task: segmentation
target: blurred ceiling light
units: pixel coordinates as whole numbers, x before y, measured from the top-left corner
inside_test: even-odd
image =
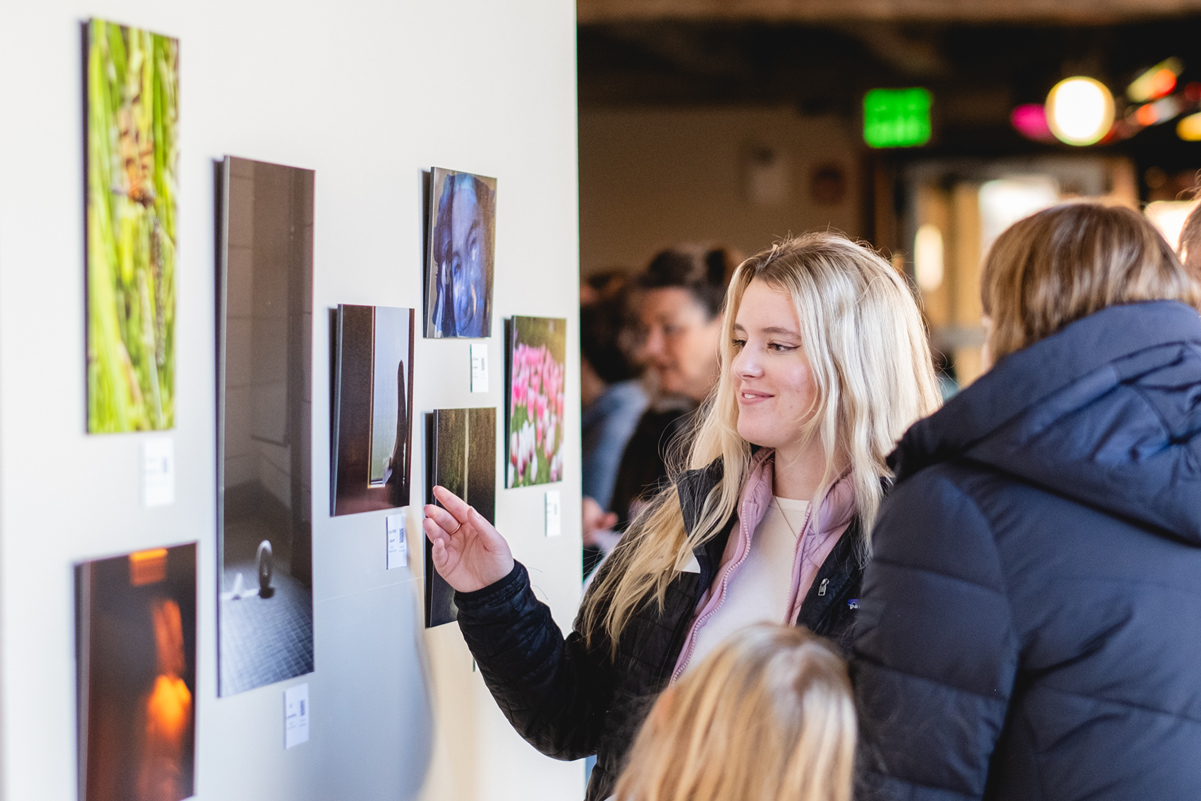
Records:
[[[1132,102],[1139,103],[1147,102],[1167,95],[1175,88],[1178,76],[1183,72],[1184,66],[1180,58],[1172,57],[1152,67],[1141,74],[1129,85],[1126,91],[1127,96]]]
[[[1168,121],[1183,111],[1183,104],[1176,96],[1162,98],[1154,102],[1145,104],[1137,108],[1134,112],[1134,120],[1143,127],[1147,127]]]
[[[1031,140],[1039,142],[1055,142],[1056,138],[1047,123],[1046,110],[1042,103],[1030,103],[1021,105],[1013,109],[1010,116],[1011,125],[1023,136]]]
[[[1114,120],[1114,102],[1110,91],[1100,82],[1091,78],[1077,76],[1062,80],[1051,89],[1046,101],[1046,111],[1049,127],[1060,141],[1075,146],[1091,145],[1099,141],[1109,132]]]
[[[925,292],[933,292],[941,286],[944,278],[944,244],[940,229],[931,222],[919,227],[915,237],[914,254],[914,262],[915,276],[919,289]]]
[[[1176,128],[1178,137],[1185,141],[1194,142],[1201,141],[1201,111],[1182,118],[1178,123]]]

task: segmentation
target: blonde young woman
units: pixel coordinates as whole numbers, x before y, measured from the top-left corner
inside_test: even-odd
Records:
[[[505,539],[465,503],[441,487],[434,490],[441,507],[424,508],[434,567],[456,591],[459,626],[495,699],[519,732],[544,753],[567,760],[597,754],[587,799],[608,798],[650,702],[728,634],[756,622],[796,623],[847,646],[873,521],[889,473],[884,459],[910,422],[934,409],[938,398],[927,341],[916,305],[903,279],[873,251],[833,234],[813,234],[780,243],[742,263],[732,278],[724,312],[718,385],[702,410],[685,470],[640,513],[586,595],[574,631],[565,640],[546,607],[535,599],[525,568],[514,561]]]
[[[629,763],[616,786],[615,797],[623,801],[850,801],[857,734],[856,716],[846,665],[842,658],[824,641],[801,628],[771,624],[758,624],[743,628],[722,642],[708,657],[678,683],[660,695],[633,745]]]

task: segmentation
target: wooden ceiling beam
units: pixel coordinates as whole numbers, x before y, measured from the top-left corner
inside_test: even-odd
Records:
[[[811,23],[829,23],[851,21],[980,23],[1032,23],[1097,25],[1201,14],[1201,0],[577,0],[578,23],[582,25],[662,21]]]

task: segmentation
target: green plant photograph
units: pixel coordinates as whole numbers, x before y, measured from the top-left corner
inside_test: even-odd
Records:
[[[87,88],[87,332],[88,432],[93,433],[170,429],[174,424],[176,215],[178,144],[178,40],[141,30],[93,19],[86,26]]]

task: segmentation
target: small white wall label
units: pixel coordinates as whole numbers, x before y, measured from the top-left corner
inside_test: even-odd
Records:
[[[309,741],[309,686],[306,682],[289,688],[285,692],[285,749]]]
[[[387,569],[390,570],[406,566],[407,560],[406,513],[402,512],[386,516],[387,543]]]
[[[175,494],[175,482],[173,437],[158,436],[143,439],[142,444],[143,482],[143,505],[148,507],[174,504]]]
[[[487,343],[472,343],[470,347],[471,363],[471,393],[477,393],[487,392],[489,388],[489,372]]]
[[[545,494],[545,536],[550,537],[560,536],[562,532],[561,519],[561,494],[559,490],[548,490]]]

